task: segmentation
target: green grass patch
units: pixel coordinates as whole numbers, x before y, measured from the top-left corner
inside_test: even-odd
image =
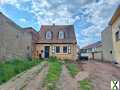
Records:
[[[79,70],[76,64],[68,63],[67,62],[67,67],[71,76],[74,77],[78,74]]]
[[[14,76],[15,76],[20,73],[26,70],[31,68],[31,67],[36,65],[40,63],[42,61],[38,60],[34,60],[28,61],[30,60],[25,60],[21,59],[23,60],[17,59],[13,59],[15,60],[11,60],[4,62],[6,63],[1,63],[0,66],[0,86],[3,82],[4,83]]]
[[[92,88],[91,81],[89,80],[81,80],[80,83],[80,90],[92,90]]]
[[[50,61],[50,63],[48,60],[49,66],[49,68],[48,73],[45,80],[45,85],[47,88],[47,90],[55,90],[56,86],[55,86],[57,81],[58,81],[61,73],[62,67],[61,63],[56,60],[57,61],[52,62],[54,61]]]

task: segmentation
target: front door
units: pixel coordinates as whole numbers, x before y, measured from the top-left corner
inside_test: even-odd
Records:
[[[50,47],[49,46],[45,46],[45,58],[49,58],[49,51]]]

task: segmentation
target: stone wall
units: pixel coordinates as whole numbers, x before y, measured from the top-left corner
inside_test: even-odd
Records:
[[[76,60],[77,58],[76,44],[36,44],[36,50],[35,54],[36,52],[35,57],[38,58],[39,58],[39,54],[41,54],[41,51],[42,49],[44,54],[44,47],[46,46],[50,46],[50,53],[49,51],[50,56],[55,56],[63,60],[64,59]],[[60,46],[61,49],[63,46],[70,46],[71,48],[71,53],[63,53],[62,51],[59,53],[52,53],[52,49],[53,45],[55,47],[56,46]]]
[[[2,14],[0,12],[0,60],[4,60],[9,59],[16,58],[20,57],[18,58],[25,58],[29,56],[31,57],[31,44],[32,46],[31,42],[32,38],[30,33],[27,33],[22,30],[22,28],[17,25],[9,19]]]

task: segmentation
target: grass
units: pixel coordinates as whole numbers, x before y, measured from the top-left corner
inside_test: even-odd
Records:
[[[78,74],[79,70],[76,64],[68,63],[67,62],[67,67],[71,76],[74,77]]]
[[[81,80],[80,83],[80,90],[92,90],[92,86],[90,80]]]
[[[49,59],[48,63],[49,63],[49,70],[48,70],[48,73],[45,80],[45,85],[47,87],[47,90],[55,90],[56,86],[55,85],[56,85],[56,82],[59,80],[60,74],[61,74],[62,66],[60,62],[58,62],[57,58],[56,59],[52,57],[52,58]],[[53,58],[53,59],[52,58]]]
[[[36,65],[40,63],[42,61],[38,60],[30,60],[32,61],[27,60],[13,59],[15,60],[10,60],[4,63],[1,63],[0,66],[0,85],[6,82],[14,76],[15,76],[20,73],[26,70],[31,68],[31,67]]]

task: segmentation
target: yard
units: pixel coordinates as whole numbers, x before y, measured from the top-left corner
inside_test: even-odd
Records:
[[[23,90],[110,90],[110,83],[111,79],[114,80],[120,80],[120,69],[113,66],[109,64],[92,61],[80,62],[82,63],[67,62],[61,61],[54,57],[52,57],[47,60],[47,61],[45,60],[41,62],[41,60],[31,61],[23,61],[15,60],[8,62],[7,62],[4,64],[0,64],[1,70],[0,75],[0,80],[2,85],[0,86],[0,90]]]

